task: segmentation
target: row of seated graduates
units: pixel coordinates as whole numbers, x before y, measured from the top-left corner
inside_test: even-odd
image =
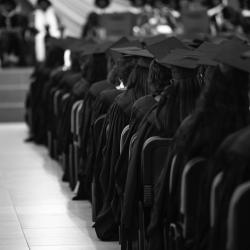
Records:
[[[73,139],[70,129],[70,114],[74,103],[78,100],[83,100],[82,104],[79,134],[80,138],[78,162],[78,176],[80,183],[76,199],[88,199],[92,201],[94,225],[98,237],[103,240],[119,240],[123,249],[226,249],[226,222],[230,197],[237,186],[248,179],[246,159],[248,141],[244,138],[250,133],[248,128],[238,131],[248,125],[249,117],[248,85],[249,59],[249,46],[243,41],[236,38],[217,44],[204,42],[196,50],[173,37],[147,44],[144,49],[139,42],[122,39],[116,44],[97,45],[93,51],[93,45],[76,43],[76,57],[81,50],[81,74],[79,70],[78,57],[67,72],[62,70],[62,49],[56,63],[47,67],[47,72],[34,72],[34,79],[39,80],[41,87],[33,86],[36,96],[30,90],[30,126],[32,135],[38,143],[48,144],[51,138],[56,142],[50,156],[58,159],[64,154],[64,179],[71,182],[70,145]],[[198,157],[195,163],[203,172],[192,182],[191,209],[187,209],[183,201],[183,177],[187,163]],[[218,199],[216,215],[210,217],[210,193],[214,178],[219,172],[224,173],[221,178],[222,194]],[[108,64],[113,64],[104,75],[96,79],[100,72],[100,55],[104,58],[107,51],[109,55]],[[145,144],[149,138],[158,142],[158,156],[153,149],[147,153]],[[53,96],[59,88],[61,92],[55,113],[53,106]],[[120,146],[120,139],[123,128],[129,126]],[[125,89],[117,88],[121,80],[126,85]],[[144,185],[145,171],[150,182]],[[94,57],[98,58],[98,63],[92,65]],[[93,81],[88,77],[93,69]],[[242,168],[233,167],[240,162]],[[38,124],[39,128],[34,129],[34,123]],[[222,143],[227,136],[235,133]],[[52,61],[57,58],[53,54]],[[48,132],[52,133],[47,137]]]

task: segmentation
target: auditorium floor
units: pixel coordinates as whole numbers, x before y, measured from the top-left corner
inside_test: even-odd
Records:
[[[89,203],[84,201],[71,201],[72,193],[69,189],[67,184],[60,181],[62,174],[60,166],[49,158],[45,148],[22,142],[27,135],[27,130],[25,125],[21,123],[14,124],[0,124],[0,250],[79,250],[114,250],[119,249],[118,243],[107,243],[98,241],[94,231],[91,226],[91,208]]]

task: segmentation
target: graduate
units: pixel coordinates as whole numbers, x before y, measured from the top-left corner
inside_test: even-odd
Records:
[[[44,115],[45,107],[43,104],[43,93],[47,82],[49,82],[50,74],[55,70],[63,66],[64,62],[63,57],[64,59],[64,49],[59,46],[52,45],[48,47],[47,56],[45,62],[44,62],[36,67],[32,75],[32,80],[29,91],[28,97],[29,107],[25,108],[29,109],[28,114],[28,121],[30,129],[30,137],[25,141],[33,141],[40,144],[46,144],[46,135],[44,135],[44,123],[46,119],[46,115]]]
[[[211,186],[212,181],[217,174],[222,171],[223,175],[218,204],[216,206],[218,209],[215,220],[215,224],[211,234],[212,235],[209,249],[219,249],[226,248],[226,241],[231,239],[226,239],[226,227],[229,204],[229,200],[236,186],[248,179],[247,168],[247,159],[245,162],[245,150],[247,150],[247,145],[245,139],[241,142],[243,133],[235,141],[235,145],[232,141],[232,153],[234,152],[234,145],[237,152],[242,152],[241,159],[238,158],[237,169],[232,165],[236,159],[228,150],[228,143],[230,139],[220,147],[215,157],[209,166],[207,176],[207,181],[204,190],[208,191]],[[232,133],[249,125],[249,100],[247,94],[249,90],[249,75],[250,71],[249,49],[250,49],[249,45],[234,41],[228,42],[228,43],[218,55],[216,59],[222,64],[222,69],[231,80],[232,78],[235,87],[242,94],[238,98],[238,102],[231,102],[232,109],[237,115],[235,119],[237,126],[235,130],[230,133]],[[232,90],[232,94],[236,95],[237,92]],[[222,152],[226,152],[222,156]],[[201,202],[205,202],[205,200],[201,200]],[[227,157],[230,154],[230,158]]]
[[[151,223],[149,229],[152,239],[154,233],[156,238],[152,241],[152,245],[159,240],[156,235],[162,237],[163,227],[162,220],[166,219],[168,225],[179,220],[180,216],[179,210],[180,204],[180,189],[182,172],[186,163],[195,157],[203,157],[209,162],[213,156],[221,142],[231,133],[247,125],[249,121],[247,79],[247,75],[241,71],[235,70],[224,72],[220,66],[213,66],[207,68],[205,76],[205,87],[198,102],[195,110],[193,114],[183,121],[174,138],[174,142],[166,164],[163,170],[155,191],[156,194],[155,203],[151,217]],[[201,200],[199,202],[200,206],[198,209],[199,213],[196,218],[193,218],[193,238],[187,239],[189,249],[207,249],[208,245],[209,219],[209,199],[210,195],[208,189],[206,193],[202,192],[200,196]],[[235,49],[245,46],[242,41],[238,41],[223,42],[223,46],[219,46],[217,52],[224,49],[228,46]],[[174,175],[171,180],[172,185],[171,191],[168,189],[170,180],[170,168],[172,160],[175,155],[177,155],[174,168]],[[240,88],[235,82],[241,83]]]
[[[86,194],[88,193],[88,186],[92,179],[92,160],[94,153],[92,150],[93,143],[92,131],[94,124],[95,120],[100,116],[106,113],[113,102],[116,96],[121,93],[119,86],[122,82],[126,83],[129,75],[136,62],[133,58],[123,58],[116,54],[111,53],[111,49],[115,47],[124,46],[121,44],[125,44],[129,46],[132,44],[139,47],[141,46],[139,42],[131,42],[126,39],[122,38],[110,46],[106,53],[107,55],[108,76],[107,80],[100,81],[92,85],[87,93],[83,107],[83,112],[84,118],[80,124],[81,146],[81,158],[80,169],[81,173],[80,180],[80,188],[78,189],[78,193],[75,199],[80,199],[87,198]],[[88,175],[87,180],[85,180],[85,175]],[[86,174],[86,171],[90,173]],[[88,171],[86,170],[88,167]]]
[[[112,202],[112,207],[113,211],[116,215],[117,222],[120,222],[121,204],[126,180],[128,163],[129,155],[129,147],[132,136],[136,133],[143,118],[159,102],[161,94],[166,86],[168,86],[172,77],[170,68],[162,65],[158,62],[161,58],[165,56],[171,52],[171,50],[178,48],[187,48],[181,41],[174,37],[168,38],[155,43],[150,44],[147,48],[154,56],[154,59],[151,63],[149,70],[148,82],[149,86],[149,95],[140,98],[134,103],[131,114],[129,125],[129,129],[123,149],[117,161],[115,168],[115,191],[114,196]]]
[[[105,123],[108,124],[108,129],[106,142],[103,148],[101,161],[102,161],[99,177],[100,184],[103,196],[103,205],[101,210],[97,217],[95,224],[95,229],[99,238],[106,240],[117,239],[117,225],[110,223],[110,229],[107,225],[109,219],[113,220],[115,218],[111,214],[110,200],[112,197],[112,192],[114,185],[114,168],[119,155],[120,136],[123,129],[129,122],[129,120],[133,103],[139,98],[148,94],[148,86],[147,81],[149,65],[153,57],[147,50],[137,49],[139,50],[131,50],[126,48],[126,54],[139,57],[138,61],[131,73],[129,77],[126,90],[116,98],[115,102],[110,108]],[[105,125],[102,129],[106,131]],[[106,227],[104,231],[104,227]]]
[[[141,151],[145,140],[152,136],[160,136],[166,138],[172,138],[180,124],[193,110],[197,99],[203,86],[198,80],[197,75],[197,69],[198,65],[193,63],[191,59],[185,59],[179,51],[177,54],[172,54],[175,56],[174,60],[168,60],[170,55],[165,56],[163,64],[171,66],[171,70],[172,78],[171,83],[163,92],[157,106],[149,113],[144,118],[139,126],[140,128],[137,132],[133,148],[129,162],[125,186],[124,197],[121,218],[121,228],[122,238],[130,241],[136,239],[138,226],[137,213],[137,202],[140,198],[139,196],[141,185],[141,181],[139,176],[141,157]],[[159,63],[163,62],[161,59]]]

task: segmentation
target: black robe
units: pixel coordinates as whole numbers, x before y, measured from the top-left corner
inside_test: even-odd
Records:
[[[108,80],[103,80],[92,85],[89,89],[85,96],[83,105],[81,118],[80,123],[80,165],[79,174],[80,188],[79,186],[77,197],[82,199],[83,198],[89,198],[90,194],[89,189],[89,185],[92,178],[86,179],[86,175],[88,175],[86,169],[88,157],[91,157],[92,151],[87,149],[92,147],[91,143],[92,137],[92,125],[95,120],[94,109],[96,99],[100,96],[101,92],[105,90],[114,89],[115,87],[111,84],[106,81]],[[89,151],[90,155],[87,152]]]
[[[106,134],[101,132],[100,136],[98,141],[94,141],[93,133],[93,129],[94,123],[101,115],[106,114],[109,108],[112,104],[117,96],[123,91],[115,89],[104,90],[99,93],[98,92],[99,87],[104,87],[102,82],[101,85],[96,88],[92,89],[91,91],[93,95],[97,95],[93,101],[91,109],[88,109],[87,112],[90,115],[85,118],[90,120],[88,122],[90,127],[86,126],[84,129],[88,130],[88,135],[85,130],[83,132],[83,126],[81,129],[81,136],[84,136],[84,140],[82,137],[82,142],[84,145],[83,153],[80,165],[81,165],[81,172],[79,177],[80,181],[80,186],[78,190],[77,197],[81,199],[90,199],[90,185],[92,180],[96,176],[96,170],[100,164],[99,158],[102,153],[101,151],[103,143],[104,143],[106,138]],[[101,198],[98,200],[101,202]]]
[[[132,106],[136,99],[134,89],[129,89],[123,93],[118,96],[108,112],[105,123],[106,126],[103,127],[103,133],[106,133],[106,138],[105,143],[102,148],[101,163],[98,178],[102,192],[103,196],[103,204],[101,210],[98,214],[95,224],[95,229],[99,238],[103,240],[118,240],[118,225],[115,223],[114,216],[112,216],[111,206],[110,205],[113,194],[114,186],[114,169],[115,165],[120,153],[120,139],[121,133],[124,127],[128,125],[131,112]],[[106,132],[107,124],[108,126],[108,132]]]
[[[249,152],[250,148],[250,128],[249,126],[231,135],[222,143],[217,152],[214,158],[213,163],[211,166],[211,170],[214,174],[219,172],[223,172],[223,177],[220,186],[218,203],[216,204],[217,210],[214,227],[212,231],[212,235],[210,245],[210,249],[217,250],[222,249],[226,249],[227,235],[227,224],[229,204],[233,193],[238,186],[243,183],[250,181],[250,156]],[[244,234],[249,229],[242,227],[242,233]],[[249,247],[249,243],[248,246],[244,246],[243,248],[248,249]]]

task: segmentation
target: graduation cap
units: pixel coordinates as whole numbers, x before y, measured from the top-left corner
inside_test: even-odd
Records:
[[[113,42],[109,41],[105,41],[105,42],[98,44],[90,44],[84,47],[82,52],[81,55],[81,56],[85,56],[95,54],[95,55],[100,54],[105,54],[110,47],[111,45],[112,47]]]
[[[142,40],[142,44],[143,42],[146,46],[150,46],[156,43],[158,43],[166,39],[166,36],[162,34],[159,35],[147,37],[144,37]]]
[[[171,37],[166,39],[165,39],[160,42],[156,43],[146,47],[148,51],[153,54],[155,58],[159,60],[160,59],[164,57],[172,51],[172,50],[177,49],[188,49],[188,46],[187,46],[178,39],[175,37]]]
[[[218,64],[215,60],[216,55],[219,53],[221,45],[215,44],[209,42],[205,42],[199,46],[196,50],[194,50],[189,54],[193,55],[197,55],[195,56],[199,57],[199,64],[202,65],[206,65],[215,66]]]
[[[118,51],[114,50],[112,49],[114,48],[118,48],[133,47],[142,48],[142,44],[137,40],[129,41],[128,38],[126,42],[124,39],[121,41],[119,40],[113,45],[111,47],[108,51],[108,52],[115,61],[117,61],[122,55],[123,54]]]
[[[160,59],[159,62],[161,64],[168,67],[172,65],[172,66],[176,66],[189,69],[194,69],[198,67],[199,65],[200,58],[199,55],[194,55],[190,54],[190,50],[186,49],[174,49],[173,51],[163,58]]]
[[[139,57],[138,62],[137,60],[137,65],[147,68],[149,68],[150,64],[152,61],[154,57],[148,50],[136,47],[123,47],[121,48],[113,48],[112,50],[119,53],[120,54],[126,57]]]
[[[218,62],[223,63],[230,66],[246,72],[250,72],[250,58],[249,56],[250,46],[239,40],[233,39],[226,42],[221,46],[220,51],[216,56],[215,58]]]
[[[141,57],[150,58],[152,59],[154,57],[153,54],[152,54],[146,49],[139,48],[137,47],[124,47],[120,48],[113,48],[112,50],[117,52],[123,55],[128,56],[137,56]]]

